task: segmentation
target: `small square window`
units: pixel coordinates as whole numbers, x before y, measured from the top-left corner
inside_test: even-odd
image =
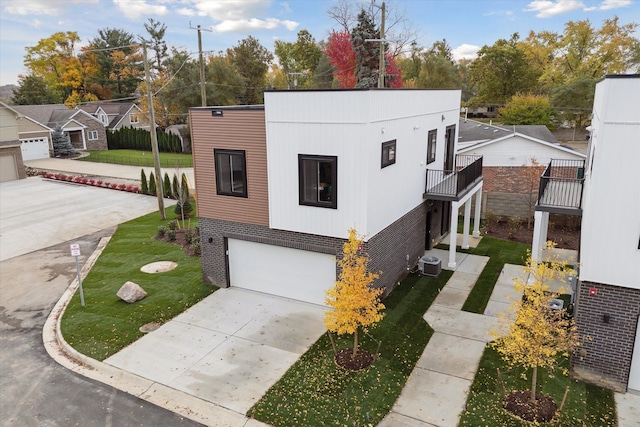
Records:
[[[386,167],[395,163],[396,159],[396,140],[390,140],[392,141],[383,142],[382,144],[381,167],[382,168]]]
[[[299,205],[305,205],[323,207],[337,209],[337,156],[299,155]]]
[[[216,184],[216,190],[218,195],[226,195],[247,198],[247,193],[246,155],[244,150],[236,150],[214,149]]]
[[[434,162],[436,159],[437,134],[437,130],[435,129],[428,132],[427,145],[427,164]]]
[[[91,140],[97,140],[98,138],[98,132],[95,130],[93,130],[88,132],[88,139]]]

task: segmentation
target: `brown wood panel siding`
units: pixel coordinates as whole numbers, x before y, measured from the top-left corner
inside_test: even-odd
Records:
[[[210,109],[195,109],[190,111],[191,135],[197,196],[198,216],[202,217],[260,225],[269,226],[266,136],[265,117],[264,110],[250,110],[236,109],[224,110],[222,117],[213,117]],[[246,154],[247,182],[248,198],[220,195],[216,194],[214,148],[224,149],[245,150]]]

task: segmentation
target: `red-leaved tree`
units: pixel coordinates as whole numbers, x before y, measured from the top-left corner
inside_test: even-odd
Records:
[[[336,69],[334,76],[339,83],[340,88],[351,88],[355,87],[356,83],[355,69],[356,65],[356,56],[351,43],[351,36],[349,32],[345,31],[334,32],[330,34],[325,52],[331,63]],[[386,87],[393,88],[399,88],[403,87],[401,70],[393,57],[388,53],[385,54],[386,82]]]

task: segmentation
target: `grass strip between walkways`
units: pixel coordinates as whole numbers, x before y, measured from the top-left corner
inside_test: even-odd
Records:
[[[247,415],[278,427],[295,426],[376,425],[389,411],[399,395],[433,333],[432,328],[421,318],[451,276],[451,271],[443,270],[438,278],[427,277],[413,274],[404,279],[384,301],[386,307],[384,319],[360,340],[363,348],[375,354],[380,340],[380,357],[367,369],[356,372],[346,371],[335,364],[333,351],[328,335],[323,335],[253,407]],[[353,340],[350,335],[337,339],[338,349],[353,347]]]
[[[154,167],[153,155],[151,151],[134,150],[126,149],[120,149],[118,150],[89,150],[89,156],[78,158],[76,160],[92,162],[96,162],[137,166]],[[160,166],[164,168],[189,168],[193,167],[193,161],[192,154],[186,153],[179,153],[159,152]]]
[[[524,265],[531,249],[531,245],[488,237],[484,236],[476,248],[471,248],[467,251],[461,251],[476,255],[487,256],[490,258],[476,282],[474,287],[467,298],[462,308],[463,311],[481,314],[483,314],[491,296],[492,292],[505,264]]]
[[[179,314],[213,292],[216,288],[203,283],[200,257],[188,257],[181,246],[156,240],[157,227],[176,217],[171,206],[166,211],[167,220],[160,220],[158,211],[121,224],[83,282],[85,307],[81,306],[79,292],[75,293],[62,318],[61,331],[66,341],[79,352],[98,360],[104,360],[144,335],[139,329],[142,325],[152,322],[163,323]],[[126,281],[132,281],[140,285],[148,294],[144,299],[132,304],[123,301],[115,294]],[[178,267],[168,272],[150,274],[139,271],[142,266],[157,261],[175,261]],[[196,221],[192,218],[191,227],[196,226]]]
[[[507,393],[516,390],[531,390],[531,372],[520,368],[509,370],[495,349],[487,346],[479,365],[479,369],[470,390],[465,410],[461,416],[459,426],[482,426],[521,427],[533,425],[513,417],[502,408],[502,390],[497,378],[497,368],[500,368]],[[617,419],[614,395],[613,391],[593,385],[572,380],[562,373],[570,368],[567,357],[560,360],[560,367],[553,373],[543,369],[538,370],[538,392],[553,398],[557,405],[560,406],[566,387],[570,387],[564,408],[551,423],[542,423],[541,426],[561,426],[565,427],[592,426],[610,427],[617,426]]]

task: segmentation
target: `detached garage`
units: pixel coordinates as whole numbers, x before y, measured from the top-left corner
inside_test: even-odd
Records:
[[[22,156],[25,161],[49,158],[49,143],[47,137],[41,137],[43,138],[22,139],[20,140],[22,145]]]
[[[336,279],[336,257],[331,255],[265,244],[234,239],[227,239],[227,255],[230,286],[271,294],[320,305],[325,305],[325,293],[334,283]]]

